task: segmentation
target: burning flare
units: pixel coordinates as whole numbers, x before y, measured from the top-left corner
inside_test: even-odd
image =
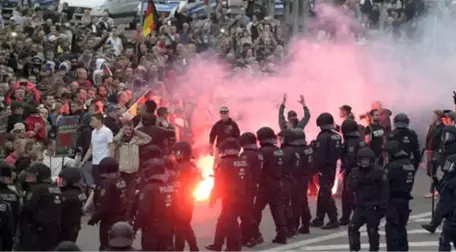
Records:
[[[197,159],[197,166],[201,171],[203,179],[199,184],[195,190],[194,189],[193,195],[196,201],[206,201],[209,199],[214,183],[213,171],[214,157],[209,155],[203,155]],[[332,190],[333,195],[337,193],[339,185],[340,175],[337,175]]]
[[[198,158],[197,162],[197,166],[201,171],[201,172],[203,179],[199,184],[193,193],[195,200],[200,201],[205,201],[209,199],[214,183],[213,171],[214,157],[209,155],[203,155]]]

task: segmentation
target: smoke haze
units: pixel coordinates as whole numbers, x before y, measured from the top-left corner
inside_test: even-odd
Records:
[[[228,106],[232,117],[238,122],[242,132],[249,131],[255,132],[261,126],[268,126],[278,130],[278,109],[284,93],[288,94],[286,109],[292,109],[298,112],[299,117],[303,117],[303,112],[298,103],[299,95],[303,94],[311,113],[311,119],[306,129],[308,139],[314,138],[317,132],[315,121],[318,115],[323,112],[330,112],[340,124],[338,107],[345,104],[351,106],[356,117],[368,111],[373,101],[380,100],[385,107],[393,110],[393,115],[402,112],[407,113],[411,119],[412,126],[422,137],[431,121],[431,111],[435,109],[453,109],[451,96],[456,75],[456,32],[449,13],[433,13],[421,21],[423,40],[414,44],[397,42],[384,35],[375,35],[376,38],[361,45],[346,39],[337,42],[319,41],[303,38],[296,38],[291,44],[285,59],[285,63],[274,76],[252,76],[243,72],[229,74],[217,60],[203,59],[193,62],[187,74],[183,76],[180,96],[190,99],[197,103],[197,109],[193,115],[192,126],[194,134],[198,136],[196,145],[208,144],[208,132],[215,121],[219,119],[218,110],[221,106]],[[338,30],[343,31],[352,21],[341,17],[334,11],[326,11],[325,15],[338,20]]]

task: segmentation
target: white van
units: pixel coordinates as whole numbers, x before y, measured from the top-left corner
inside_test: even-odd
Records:
[[[64,3],[68,3],[68,8],[73,11],[73,19],[68,21],[73,23],[78,24],[80,23],[82,18],[84,15],[84,11],[86,10],[90,11],[94,8],[98,6],[103,5],[106,0],[64,0],[59,2],[59,12],[61,12],[63,8]]]
[[[97,16],[101,16],[106,9],[111,15],[116,25],[129,25],[133,30],[139,21],[141,10],[141,2],[138,0],[106,0],[105,4],[94,11],[92,15]],[[176,7],[179,5],[180,0],[154,0],[157,11],[159,15],[163,13],[167,15]],[[146,11],[147,7],[148,0],[143,0],[143,10]]]

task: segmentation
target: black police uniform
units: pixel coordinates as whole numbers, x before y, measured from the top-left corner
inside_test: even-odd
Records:
[[[268,204],[276,227],[277,235],[273,241],[273,242],[285,244],[287,239],[285,212],[282,202],[283,188],[282,176],[283,164],[283,152],[276,145],[276,136],[273,130],[267,127],[263,127],[257,131],[257,137],[261,147],[260,151],[263,157],[263,168],[261,174],[259,189],[257,197],[255,201],[254,208],[255,232],[257,240],[262,240],[262,236],[259,230],[259,226],[261,222],[263,210]]]
[[[213,190],[211,194],[211,204],[215,203],[215,200],[220,198],[222,202],[222,208],[217,223],[216,232],[215,236],[226,237],[227,243],[227,251],[241,251],[240,228],[237,220],[241,215],[241,211],[244,207],[244,198],[247,193],[247,185],[246,176],[249,169],[247,161],[245,157],[239,157],[241,147],[237,139],[228,138],[219,145],[220,155],[221,159],[216,170]]]
[[[21,250],[47,251],[54,250],[60,241],[60,235],[62,203],[62,197],[60,188],[52,184],[51,177],[51,171],[45,164],[37,164],[30,168],[29,167],[30,175],[35,175],[36,179],[36,184],[32,185],[28,191],[27,191],[22,209],[22,214],[29,216],[28,222],[29,226],[29,230],[21,230],[20,246]]]
[[[176,203],[175,207],[176,211],[175,241],[175,245],[174,249],[177,251],[183,251],[185,246],[185,240],[189,245],[191,251],[198,251],[198,248],[196,238],[191,223],[194,207],[194,199],[192,193],[202,178],[198,167],[191,161],[192,155],[192,150],[190,144],[187,142],[177,142],[172,148],[175,157],[177,161],[177,175],[175,183],[176,189],[178,193],[176,195]]]
[[[82,177],[79,169],[75,168],[66,168],[60,172],[59,176],[63,181],[63,186],[61,187],[63,203],[62,201],[62,212],[61,241],[71,241],[76,242],[81,226],[81,218],[83,214],[82,210],[83,204],[87,198],[81,187],[78,184],[81,180]]]
[[[348,187],[354,193],[355,197],[353,214],[350,220],[348,228],[350,251],[358,251],[361,249],[360,245],[360,234],[359,230],[365,223],[367,226],[367,231],[369,239],[370,251],[379,251],[379,241],[380,237],[378,231],[378,227],[381,219],[385,211],[389,195],[387,179],[381,168],[376,166],[375,161],[375,153],[370,149],[365,147],[358,150],[358,167],[353,169],[349,176]]]
[[[443,128],[441,138],[441,144],[438,157],[435,157],[436,161],[435,161],[441,168],[445,164],[445,160],[450,156],[456,154],[456,127],[452,126],[447,126]],[[432,233],[434,233],[437,228],[443,220],[443,216],[439,214],[435,214],[432,218],[430,223],[422,225],[423,228]],[[443,187],[448,180],[452,178],[452,173],[448,173],[442,170],[443,175],[440,181],[434,177],[433,185],[436,189],[439,193]],[[435,213],[439,212],[438,210],[440,207],[438,200],[436,207]]]
[[[385,150],[388,156],[388,163],[385,165],[384,170],[387,175],[390,193],[387,210],[385,214],[386,218],[386,224],[385,228],[387,248],[388,251],[408,251],[408,243],[406,226],[408,221],[411,210],[409,204],[410,200],[412,199],[411,192],[413,188],[415,174],[416,172],[415,167],[411,162],[407,154],[401,148],[401,144],[396,141],[388,141],[385,145]]]
[[[342,154],[341,161],[340,171],[343,175],[342,202],[342,215],[339,221],[339,225],[347,225],[349,222],[353,207],[353,192],[348,189],[348,179],[350,175],[352,168],[357,167],[357,154],[360,148],[365,147],[365,143],[361,137],[359,132],[357,123],[353,120],[347,119],[342,123],[341,130],[344,138]]]
[[[300,156],[297,152],[297,148],[296,144],[297,136],[294,131],[290,129],[287,129],[280,132],[279,135],[281,138],[281,149],[283,153],[283,179],[282,177],[284,191],[283,196],[283,202],[287,221],[287,225],[288,237],[290,238],[297,233],[296,220],[300,216],[299,209],[295,206],[299,206],[298,197],[293,197],[293,190],[297,188],[297,184],[298,182],[295,177],[299,170],[300,164]],[[293,211],[294,208],[296,212]]]
[[[0,198],[0,247],[1,251],[11,251],[13,250],[15,231],[14,222],[13,211],[9,203],[2,198]]]
[[[95,188],[94,197],[94,203],[96,207],[96,210],[87,224],[93,225],[99,222],[99,228],[100,250],[106,249],[108,244],[108,234],[110,229],[115,222],[127,220],[127,201],[126,196],[127,190],[125,181],[120,176],[118,172],[119,170],[119,164],[114,158],[106,157],[99,163],[100,175],[102,178],[102,183]],[[115,174],[115,177],[107,178],[106,174]]]
[[[13,167],[3,163],[0,166],[0,197],[8,203],[11,207],[13,218],[12,220],[14,225],[14,229],[16,230],[18,223],[19,218],[20,200],[20,196],[17,192],[13,190],[8,187],[12,182],[13,176]]]
[[[442,165],[442,169],[447,175],[447,180],[443,186],[440,192],[438,206],[435,212],[435,215],[445,219],[444,222],[441,235],[439,239],[439,246],[438,251],[451,251],[451,242],[456,248],[456,211],[455,213],[456,206],[456,202],[455,198],[456,192],[456,155],[450,155],[446,160],[443,166]]]
[[[303,234],[307,234],[310,232],[309,227],[310,223],[311,215],[308,202],[308,183],[314,168],[313,165],[313,149],[306,144],[306,138],[304,133],[301,129],[297,129],[293,131],[296,135],[296,143],[297,147],[296,150],[299,156],[299,167],[297,171],[292,175],[296,181],[295,188],[292,188],[292,192],[293,202],[293,212],[295,213],[294,218],[294,227],[299,228],[298,231]]]
[[[134,226],[134,231],[141,229],[142,236],[141,243],[143,251],[174,251],[173,244],[174,215],[176,211],[176,189],[174,185],[168,178],[165,173],[165,163],[163,159],[156,158],[150,161],[148,167],[144,172],[145,184],[141,190],[138,205],[138,214]]]
[[[240,156],[247,160],[249,169],[246,173],[247,192],[244,203],[244,208],[241,212],[241,221],[240,225],[241,231],[241,241],[243,245],[252,246],[253,239],[255,238],[254,230],[255,224],[253,220],[253,214],[254,200],[257,194],[260,181],[261,173],[263,166],[263,156],[259,150],[257,144],[257,140],[255,134],[250,132],[246,132],[241,135],[239,141],[243,151]]]
[[[416,133],[411,129],[408,128],[410,120],[406,114],[400,113],[395,116],[393,120],[395,129],[388,135],[388,140],[394,140],[400,143],[400,148],[406,152],[415,167],[418,167],[421,160],[418,137]]]
[[[321,228],[327,229],[338,228],[337,209],[334,200],[332,197],[332,189],[336,176],[337,161],[341,157],[342,147],[342,138],[334,129],[334,120],[331,114],[327,113],[321,113],[317,119],[317,126],[321,128],[321,131],[318,135],[315,141],[314,163],[315,167],[318,171],[319,185],[320,186],[317,199],[317,217],[312,221],[311,225],[315,227],[322,227],[326,213],[329,216],[329,223]]]

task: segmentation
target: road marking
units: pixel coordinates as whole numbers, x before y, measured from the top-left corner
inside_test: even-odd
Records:
[[[313,238],[295,242],[293,243],[288,244],[275,247],[272,248],[268,250],[263,250],[266,251],[284,251],[291,250],[295,248],[309,245],[322,242],[331,240],[346,236],[348,235],[346,230],[338,232],[336,232],[331,234],[320,236]],[[411,220],[419,219],[431,216],[432,212],[426,212],[424,213],[412,215],[408,219]],[[385,221],[380,222],[380,227],[386,226],[385,225]],[[367,229],[363,226],[359,231],[363,232]]]
[[[413,222],[424,223],[430,223],[432,218],[430,217],[428,218],[426,218],[414,219]]]
[[[427,234],[432,235],[431,233],[426,230],[422,229],[410,229],[412,230],[407,230],[407,234],[409,235],[418,234]],[[385,231],[379,231],[379,234],[382,236],[386,236]],[[367,232],[365,231],[364,230],[361,234],[361,236],[367,236]],[[441,229],[438,229],[434,232],[437,233],[441,233]]]
[[[335,245],[329,245],[313,246],[309,246],[299,247],[300,252],[301,251],[315,251],[334,250],[341,250],[348,251],[349,249],[349,245],[347,244],[337,244]],[[422,242],[409,242],[408,245],[410,247],[433,247],[438,246],[438,241],[424,241]],[[369,243],[362,243],[360,248],[369,248]],[[381,243],[379,248],[386,248],[386,243]]]

